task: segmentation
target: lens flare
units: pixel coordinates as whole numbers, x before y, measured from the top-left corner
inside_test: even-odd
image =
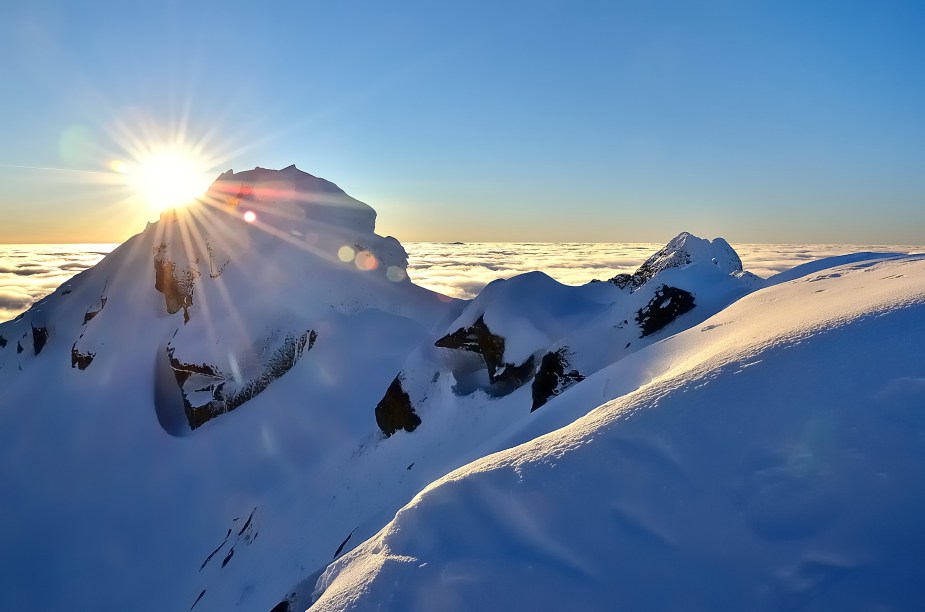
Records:
[[[257,215],[253,211],[247,210],[243,215],[243,220],[248,223],[253,223],[257,220]]]
[[[400,282],[405,279],[407,275],[405,270],[400,267],[396,266],[389,266],[386,271],[386,276],[390,281],[395,282]]]
[[[337,256],[340,261],[347,263],[353,261],[356,253],[354,249],[348,245],[342,245],[337,252]]]
[[[370,271],[375,270],[378,266],[378,260],[373,254],[368,251],[361,251],[355,256],[354,263],[357,268],[362,271]]]

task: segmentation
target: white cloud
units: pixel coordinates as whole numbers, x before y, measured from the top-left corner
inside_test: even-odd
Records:
[[[498,278],[508,278],[522,273],[539,270],[566,284],[580,285],[595,279],[606,280],[621,272],[631,272],[663,245],[652,243],[592,243],[588,244],[514,243],[409,243],[404,245],[409,254],[409,277],[417,284],[452,297],[473,298],[486,284]],[[77,273],[95,264],[116,245],[0,245],[0,322],[12,318],[49,293]],[[897,245],[831,245],[742,244],[734,246],[742,259],[745,268],[764,278],[805,262],[835,255],[864,251],[922,252],[922,247]]]
[[[638,266],[663,245],[652,243],[601,243],[579,244],[517,243],[478,243],[456,244],[434,243],[409,243],[404,245],[409,254],[409,276],[417,284],[454,297],[472,298],[488,283],[498,278],[509,278],[517,274],[539,270],[566,284],[581,285],[594,279],[606,280],[619,273],[635,271]],[[772,244],[743,244],[733,245],[743,261],[744,268],[762,277],[767,277],[805,262],[841,254],[864,251],[879,252],[914,252],[923,250],[921,246],[885,245],[808,244],[804,245]]]
[[[74,275],[94,265],[110,250],[117,245],[0,245],[0,322],[13,318],[26,309],[33,303],[50,293]]]

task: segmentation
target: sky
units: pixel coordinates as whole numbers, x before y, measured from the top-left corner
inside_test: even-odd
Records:
[[[5,84],[0,106],[0,243],[121,242],[158,216],[140,202],[137,185],[115,171],[114,161],[131,161],[138,149],[180,140],[202,158],[209,172],[292,165],[333,182],[379,211],[378,232],[409,241],[478,241],[665,242],[682,230],[735,242],[922,244],[925,225],[925,3],[887,0],[521,1],[463,1],[125,2],[35,0],[5,6],[0,24],[0,76]]]

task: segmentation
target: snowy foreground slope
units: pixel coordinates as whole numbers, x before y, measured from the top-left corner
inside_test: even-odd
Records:
[[[475,461],[428,486],[376,535],[331,565],[317,583],[315,610],[513,610],[716,610],[720,609],[909,610],[925,608],[925,487],[925,257],[910,256],[806,267],[808,275],[750,294],[708,320],[609,366],[553,400],[506,440],[513,448]],[[584,416],[581,400],[615,398]]]
[[[779,455],[790,465],[816,465],[772,436],[799,415],[837,409],[823,394],[843,389],[848,413],[855,393],[835,384],[838,359],[880,373],[896,358],[895,384],[882,400],[906,436],[915,431],[915,413],[897,409],[922,377],[920,355],[895,342],[920,342],[921,325],[858,340],[876,359],[850,353],[856,324],[893,307],[878,324],[918,306],[900,307],[896,291],[905,288],[917,305],[923,285],[921,262],[866,254],[805,265],[766,281],[749,274],[729,244],[681,233],[632,274],[573,288],[536,272],[492,283],[470,302],[453,300],[413,285],[405,274],[407,255],[396,239],[375,234],[376,212],[333,184],[293,168],[223,173],[202,200],[170,213],[11,322],[0,323],[0,518],[0,610],[299,610],[324,593],[317,605],[439,609],[474,584],[490,597],[456,602],[464,608],[600,604],[619,584],[603,577],[614,550],[638,546],[635,557],[675,565],[701,553],[675,530],[726,510],[719,482],[706,482],[701,462],[727,464],[744,483],[737,488],[746,528],[791,546],[816,535],[787,535],[787,521],[778,517],[777,491],[796,487],[791,523],[813,525],[814,511],[798,486],[848,487],[815,472],[794,483],[776,472]],[[766,372],[775,351],[795,356],[808,349],[823,355],[787,377],[782,366],[747,392],[726,385]],[[381,541],[418,559],[413,580],[397,575],[412,567],[369,552]],[[809,428],[809,442],[837,443],[840,430],[824,422]],[[549,448],[580,467],[532,478],[550,464]],[[701,530],[730,543],[745,541],[717,520]],[[805,406],[809,395],[825,400],[808,408],[765,406],[783,397]],[[525,484],[509,487],[507,462],[516,461]],[[708,394],[720,418],[686,399]],[[466,552],[484,537],[497,538],[497,548]],[[487,457],[576,422],[573,426],[504,454]],[[701,514],[669,514],[683,499]],[[735,444],[755,446],[741,468]],[[824,337],[840,339],[831,356],[825,355]],[[589,599],[572,599],[573,589],[587,587]],[[444,484],[429,485],[475,460]],[[619,401],[582,418],[604,402],[628,394]],[[669,387],[692,387],[680,400]],[[676,438],[698,433],[705,445]],[[436,603],[414,599],[432,589]],[[857,449],[874,442],[861,431]],[[863,376],[852,373],[846,384],[862,384]],[[826,375],[812,381],[810,364]],[[901,436],[883,447],[900,450]]]

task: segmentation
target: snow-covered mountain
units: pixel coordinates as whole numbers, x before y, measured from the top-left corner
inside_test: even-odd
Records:
[[[0,609],[189,610],[294,610],[309,607],[314,593],[320,607],[467,608],[555,607],[570,601],[598,608],[606,599],[572,598],[576,588],[594,584],[596,565],[611,567],[604,553],[636,545],[619,539],[671,532],[684,526],[650,523],[636,512],[668,497],[612,499],[606,484],[613,477],[615,490],[644,485],[627,471],[637,463],[655,492],[678,487],[670,460],[675,435],[701,435],[710,449],[689,465],[689,487],[718,495],[699,470],[753,440],[760,451],[775,431],[788,429],[793,410],[779,410],[766,380],[751,394],[733,385],[788,346],[811,351],[817,337],[840,337],[866,316],[885,320],[922,302],[923,263],[909,258],[879,262],[870,255],[812,264],[764,281],[746,272],[731,246],[682,233],[631,274],[574,288],[535,272],[492,283],[468,303],[418,288],[406,278],[406,252],[395,239],[374,234],[376,213],[334,184],[292,168],[223,173],[201,200],[169,213],[16,319],[0,326],[0,517],[9,528],[0,536]],[[498,505],[463,486],[461,496],[443,494],[457,482],[483,487],[482,473],[508,462],[531,483],[525,511],[490,479],[484,487]],[[457,557],[485,536],[503,542],[467,571]],[[695,384],[710,382],[717,413],[687,410],[685,400],[703,393]],[[636,446],[620,431],[650,413],[660,416]],[[790,402],[811,392],[810,367],[795,387],[772,367]],[[742,404],[755,404],[761,418],[784,420],[749,433]],[[422,571],[420,584],[390,552],[406,546]],[[578,469],[546,474],[559,456],[577,458]],[[594,529],[617,538],[582,553]],[[553,524],[561,519],[581,533],[564,543]],[[511,595],[492,595],[510,573]],[[516,574],[537,555],[538,573]],[[541,599],[517,598],[518,589],[534,589]],[[678,409],[640,410],[662,400]],[[679,547],[679,564],[700,549]],[[913,382],[921,359],[906,358]],[[575,514],[576,504],[588,504],[589,520]],[[560,499],[569,481],[576,487],[571,499]],[[419,600],[425,590],[447,605]],[[490,597],[472,599],[467,584]],[[605,514],[619,527],[597,524]],[[692,504],[707,504],[687,489]],[[494,584],[477,572],[496,573]]]
[[[925,465],[925,256],[863,261],[825,269],[750,295],[700,324],[603,369],[575,389],[556,398],[505,440],[510,449],[476,461],[433,483],[404,508],[376,536],[331,565],[318,582],[314,610],[783,610],[911,610],[925,607],[923,528]],[[612,399],[586,414],[581,398]]]
[[[302,575],[308,562],[323,567],[363,509],[345,513],[350,526],[334,529],[311,515],[328,511],[342,487],[333,473],[378,436],[373,409],[407,356],[441,320],[455,319],[462,304],[413,285],[405,276],[406,254],[398,241],[374,234],[375,212],[328,182],[290,167],[279,171],[261,169],[221,175],[203,200],[170,213],[11,322],[0,324],[0,478],[6,497],[0,516],[10,528],[0,537],[2,571],[0,609],[188,610],[198,598],[197,609],[270,609]],[[325,553],[301,555],[314,546]]]

